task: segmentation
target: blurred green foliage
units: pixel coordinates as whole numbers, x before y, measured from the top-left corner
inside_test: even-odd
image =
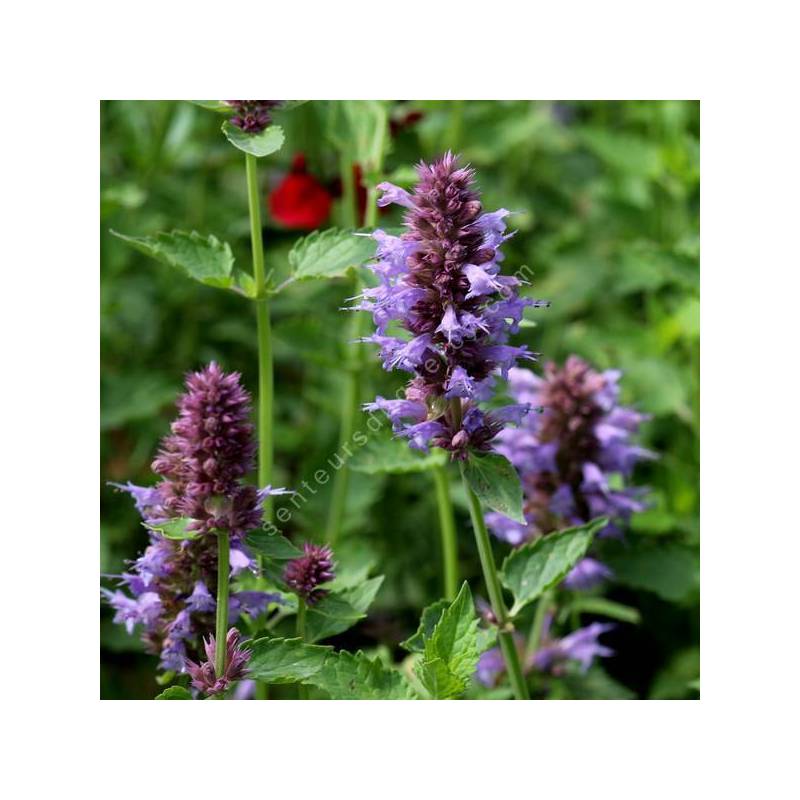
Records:
[[[475,165],[486,208],[510,208],[517,233],[504,248],[511,272],[527,264],[535,275],[529,294],[552,300],[552,308],[535,312],[519,337],[549,361],[577,353],[601,367],[623,369],[623,400],[652,415],[643,432],[643,443],[661,456],[638,471],[637,482],[652,486],[652,508],[637,518],[625,543],[610,543],[605,554],[620,578],[607,596],[641,611],[640,625],[622,625],[608,640],[617,651],[573,690],[570,676],[552,688],[551,697],[697,697],[699,618],[699,103],[690,101],[648,102],[409,101],[389,104],[394,130],[385,170],[388,179],[407,185],[413,181],[412,164],[452,148]],[[139,237],[174,228],[214,235],[231,244],[238,268],[249,271],[249,236],[243,157],[222,136],[219,116],[185,102],[104,102],[101,117],[101,470],[104,481],[154,482],[148,466],[169,423],[183,374],[213,359],[241,372],[251,390],[256,386],[255,319],[250,303],[230,292],[203,286],[125,246],[108,229]],[[348,315],[339,310],[353,290],[350,280],[294,283],[273,301],[276,386],[276,484],[297,488],[335,453]],[[353,472],[341,552],[376,561],[386,580],[367,619],[351,633],[348,645],[395,649],[416,627],[421,609],[438,597],[440,578],[437,518],[428,474],[373,475]],[[312,101],[278,117],[287,137],[283,150],[259,161],[265,196],[283,178],[295,153],[304,152],[311,173],[332,189],[338,179],[333,103]],[[155,661],[102,610],[102,697],[153,697]],[[129,498],[102,486],[101,566],[104,574],[119,573],[147,542]],[[290,537],[321,538],[331,483],[306,498],[285,529]],[[299,233],[283,230],[265,211],[266,267],[285,277],[289,252]],[[479,587],[479,570],[462,493],[456,488],[462,573]],[[381,372],[377,358],[367,357],[363,401],[398,388],[401,378]],[[394,212],[381,218],[382,225],[398,225],[400,217]],[[341,223],[341,211],[335,203],[329,225]]]

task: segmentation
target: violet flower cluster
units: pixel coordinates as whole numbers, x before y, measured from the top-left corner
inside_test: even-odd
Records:
[[[241,482],[252,466],[255,447],[250,421],[250,399],[237,373],[226,374],[213,362],[207,368],[186,377],[186,392],[177,400],[179,414],[153,463],[153,470],[163,478],[155,487],[113,484],[131,494],[145,525],[149,528],[150,544],[127,572],[118,577],[128,592],[101,590],[116,613],[113,621],[124,624],[130,634],[136,625],[144,626],[143,639],[149,651],[161,655],[160,666],[166,670],[182,671],[187,653],[197,651],[200,636],[214,630],[215,598],[217,579],[217,541],[212,532],[217,529],[229,530],[231,539],[230,563],[233,576],[248,568],[255,572],[256,564],[243,543],[245,534],[261,525],[263,500],[270,494],[284,493],[267,487],[260,491]],[[254,618],[265,611],[270,602],[279,602],[279,595],[256,591],[239,591],[230,594],[229,623],[234,623],[243,612]],[[197,536],[183,541],[168,539],[152,527],[180,517],[191,519],[186,528]]]
[[[385,370],[400,369],[413,375],[402,400],[379,397],[364,408],[386,412],[397,435],[407,437],[412,448],[426,450],[432,445],[450,451],[452,459],[465,459],[470,450],[488,451],[495,436],[508,423],[519,423],[529,406],[519,403],[485,413],[478,404],[491,398],[497,374],[505,376],[518,359],[535,359],[525,346],[508,345],[509,334],[517,332],[525,306],[542,306],[548,303],[518,296],[519,278],[500,274],[501,244],[507,239],[505,219],[509,211],[483,212],[472,169],[458,166],[457,158],[449,153],[431,165],[421,163],[418,167],[419,182],[411,193],[389,183],[380,184],[380,207],[394,202],[408,209],[405,218],[406,232],[397,237],[376,229],[377,262],[370,267],[380,281],[378,286],[364,290],[355,309],[371,311],[378,330],[361,341],[378,343]],[[391,333],[389,327],[404,329],[410,336]]]
[[[494,448],[509,459],[518,470],[523,484],[526,525],[521,524],[495,512],[487,514],[487,524],[497,537],[516,546],[537,536],[603,516],[610,520],[599,536],[617,535],[633,513],[644,509],[643,496],[647,491],[639,487],[612,488],[611,475],[629,479],[638,461],[655,456],[630,440],[646,416],[630,408],[619,405],[619,370],[597,372],[575,355],[569,357],[563,367],[547,364],[543,379],[524,369],[511,369],[509,375],[509,390],[518,402],[541,406],[542,413],[528,416],[519,429],[502,431]],[[593,559],[584,559],[568,577],[567,587],[584,588],[609,575],[608,570]]]
[[[317,545],[305,542],[303,556],[288,562],[284,569],[284,581],[297,595],[305,600],[309,605],[313,605],[324,597],[328,592],[319,586],[335,578],[333,555],[330,547]]]
[[[248,133],[254,134],[259,133],[271,124],[271,112],[280,105],[282,101],[274,100],[228,100],[227,102],[233,109],[235,113],[230,120],[231,124]]]

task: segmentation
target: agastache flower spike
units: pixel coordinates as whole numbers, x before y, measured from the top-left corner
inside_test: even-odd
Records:
[[[201,692],[210,696],[222,694],[234,683],[247,675],[246,666],[250,658],[250,652],[240,647],[240,633],[236,628],[232,628],[227,632],[226,643],[226,650],[225,669],[222,675],[217,675],[215,669],[216,650],[217,644],[213,635],[203,642],[207,659],[199,664],[187,659],[185,660],[186,671],[192,676],[192,685]]]
[[[231,575],[256,566],[242,541],[244,534],[260,525],[260,508],[267,496],[287,492],[267,486],[260,490],[241,484],[241,479],[251,467],[254,448],[248,394],[240,387],[238,374],[225,375],[215,363],[187,378],[187,392],[178,400],[179,416],[152,467],[163,479],[156,487],[140,487],[130,483],[113,485],[131,495],[145,524],[150,526],[178,516],[193,516],[192,526],[201,532],[228,525],[236,544],[230,551]],[[124,624],[130,634],[138,624],[143,627],[143,639],[149,651],[160,655],[162,669],[181,671],[186,655],[198,652],[200,637],[214,629],[218,558],[216,536],[204,535],[185,541],[170,540],[151,528],[149,546],[118,579],[131,592],[100,590],[116,613],[113,621]],[[242,613],[254,617],[264,612],[270,603],[282,602],[279,594],[246,590],[230,594],[229,623],[234,624]]]
[[[449,152],[431,165],[421,163],[418,168],[419,182],[411,193],[385,182],[377,187],[384,193],[377,205],[398,204],[408,209],[405,216],[406,232],[398,238],[378,229],[373,236],[377,243],[377,261],[371,268],[380,280],[379,286],[363,292],[355,309],[372,311],[377,333],[362,340],[379,344],[385,370],[400,369],[413,375],[401,400],[378,399],[364,408],[383,411],[390,417],[397,435],[407,437],[412,448],[426,450],[432,445],[450,451],[452,459],[466,459],[470,450],[488,451],[495,436],[510,422],[518,422],[528,409],[525,405],[485,412],[477,404],[491,398],[497,374],[505,376],[518,359],[535,359],[525,346],[516,347],[506,344],[510,333],[516,332],[525,306],[544,306],[548,303],[518,296],[519,279],[500,273],[500,246],[506,238],[505,209],[485,214],[474,186],[474,171],[468,167],[459,167],[457,158]],[[411,339],[386,334],[391,322],[397,322],[411,335]]]
[[[335,576],[333,554],[330,547],[312,544],[307,542],[304,546],[304,555],[289,562],[284,569],[284,580],[288,586],[310,605],[316,603],[327,594],[326,590],[319,588],[321,584],[331,581]]]
[[[524,369],[510,369],[509,387],[512,397],[519,402],[540,406],[544,413],[528,415],[518,429],[501,431],[495,442],[495,449],[510,460],[518,470],[523,484],[526,525],[520,524],[494,511],[486,516],[488,526],[496,536],[516,546],[533,538],[601,516],[609,517],[609,524],[599,536],[619,535],[632,513],[643,510],[645,489],[640,487],[611,488],[609,477],[615,474],[623,480],[629,478],[637,461],[656,457],[630,440],[647,417],[631,408],[619,405],[619,370],[599,372],[573,354],[561,368],[552,363],[546,365],[543,379]],[[596,560],[584,559],[567,575],[564,586],[574,589],[589,589],[611,576],[610,570]]]
[[[187,391],[178,401],[179,417],[172,425],[172,434],[164,439],[160,453],[153,463],[153,470],[167,480],[160,487],[164,507],[177,516],[191,518],[189,530],[205,533],[218,529],[228,530],[234,543],[261,524],[261,505],[256,487],[241,484],[241,480],[252,468],[256,448],[250,416],[250,395],[241,387],[239,373],[225,374],[213,361],[207,368],[186,378]]]

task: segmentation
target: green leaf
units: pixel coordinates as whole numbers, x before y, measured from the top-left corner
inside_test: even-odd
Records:
[[[546,590],[559,582],[585,554],[596,532],[603,528],[607,523],[607,519],[598,519],[579,527],[572,528],[537,539],[513,551],[503,562],[501,578],[503,585],[513,593],[515,602],[510,614],[514,616],[529,603],[536,599]]]
[[[643,543],[635,542],[628,546],[608,547],[603,550],[603,560],[613,570],[616,582],[635,588],[648,590],[671,602],[679,602],[689,598],[699,588],[699,555],[696,549],[676,542],[648,541]]]
[[[631,624],[638,624],[642,621],[638,609],[615,602],[602,597],[583,596],[579,595],[575,597],[565,609],[566,612],[588,613],[600,615]]]
[[[596,665],[584,674],[576,670],[571,671],[563,678],[563,683],[566,694],[566,699],[587,700],[635,700],[635,694],[625,686],[611,678],[600,666]]]
[[[308,608],[306,626],[306,638],[312,643],[344,632],[366,616],[367,611],[384,580],[383,576],[378,576],[364,582],[359,586],[336,593],[331,593],[314,605]]]
[[[444,611],[449,605],[449,601],[442,599],[426,607],[423,611],[417,631],[411,637],[400,643],[400,646],[410,652],[423,652],[425,640],[431,636],[436,625],[439,621]]]
[[[224,113],[229,114],[233,113],[233,109],[230,104],[223,100],[191,100],[190,102],[205,109],[219,113]]]
[[[288,256],[293,280],[344,277],[350,269],[359,267],[375,257],[375,242],[369,235],[356,235],[354,231],[331,228],[321,231],[315,231],[297,241]]]
[[[203,284],[219,288],[230,288],[233,284],[232,271],[234,259],[230,246],[211,235],[204,237],[195,231],[190,233],[175,230],[170,233],[161,232],[152,237],[141,237],[129,236],[110,230],[112,234],[137,250],[171,267],[178,269],[187,276]]]
[[[267,683],[280,684],[303,682],[313,677],[323,666],[331,651],[330,647],[303,643],[302,639],[262,638],[252,642],[251,656],[248,666],[250,677]]]
[[[522,486],[518,475],[512,464],[504,457],[498,454],[475,455],[471,453],[464,467],[464,476],[472,489],[484,505],[520,523],[525,523],[522,504]]]
[[[167,539],[178,540],[186,540],[196,538],[199,534],[195,531],[187,531],[187,525],[195,520],[188,518],[174,518],[158,524],[148,524],[144,526],[149,529],[158,532]]]
[[[171,686],[159,694],[154,698],[157,700],[191,700],[193,699],[191,694],[185,687],[179,686]]]
[[[256,531],[249,534],[247,538],[247,544],[260,555],[268,559],[286,561],[303,556],[303,551],[298,548],[286,538],[279,534],[271,534],[265,531]]]
[[[284,142],[284,135],[283,130],[280,126],[272,125],[257,133],[248,133],[233,125],[229,121],[225,121],[222,126],[222,131],[230,143],[243,152],[258,157],[266,156],[279,150]]]
[[[361,650],[354,654],[344,651],[329,655],[323,667],[306,681],[326,692],[335,700],[386,700],[409,699],[413,697],[411,687],[400,672],[385,668],[378,659],[369,659]]]
[[[463,693],[475,671],[478,659],[477,636],[478,621],[468,584],[464,582],[458,596],[443,612],[432,633],[427,637],[423,634],[424,644],[422,660],[416,665],[415,672],[426,690],[436,699],[447,699],[455,697]]]
[[[349,463],[351,470],[367,474],[389,473],[393,474],[419,472],[430,469],[435,466],[444,466],[447,462],[445,451],[434,449],[428,456],[409,449],[408,440],[393,438],[389,433],[379,432],[370,436],[366,444],[354,454]]]

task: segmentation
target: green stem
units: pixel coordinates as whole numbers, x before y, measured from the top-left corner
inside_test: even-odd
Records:
[[[226,644],[228,624],[229,590],[229,535],[227,531],[221,531],[217,532],[218,544],[217,600],[216,611],[216,638],[215,673],[218,678],[224,674],[226,655]]]
[[[537,605],[527,643],[525,652],[526,660],[535,654],[540,646],[545,617],[552,600],[552,593],[549,589],[540,598]]]
[[[365,316],[358,312],[353,312],[348,329],[348,356],[346,360],[345,384],[340,410],[340,431],[339,435],[340,457],[343,462],[334,477],[326,529],[326,540],[333,546],[337,544],[341,531],[349,484],[349,468],[346,461],[348,454],[345,448],[349,446],[355,429],[360,407],[362,367],[363,363],[361,352],[355,342],[363,336]],[[347,158],[343,158],[341,164],[343,191],[343,203],[345,222],[350,227],[356,227],[357,210],[352,165]],[[366,220],[367,227],[374,227],[377,216],[377,189],[371,183],[368,189]],[[353,283],[352,295],[358,295],[362,289],[357,275]]]
[[[296,620],[296,634],[303,642],[305,639],[307,605],[304,599],[298,595],[297,600],[298,604]],[[303,700],[308,700],[308,692],[307,688],[301,684],[298,687],[298,699]]]
[[[271,483],[273,463],[273,407],[274,387],[270,313],[266,290],[266,282],[259,192],[256,157],[245,153],[247,181],[257,324],[258,358],[259,367],[257,420],[258,426],[258,483],[260,489]],[[272,517],[272,503],[268,497],[264,505],[264,518],[268,523]]]
[[[470,512],[484,578],[490,601],[498,626],[498,638],[515,698],[521,700],[529,699],[528,689],[522,670],[516,645],[513,636],[513,630],[505,604],[491,546],[491,542],[485,524],[480,502],[464,476],[464,468],[462,463],[461,468],[462,477],[469,502]]]
[[[444,571],[444,595],[447,600],[454,600],[458,590],[458,573],[457,540],[453,507],[450,492],[448,475],[445,467],[437,466],[432,469],[435,485],[442,543],[442,552]]]

